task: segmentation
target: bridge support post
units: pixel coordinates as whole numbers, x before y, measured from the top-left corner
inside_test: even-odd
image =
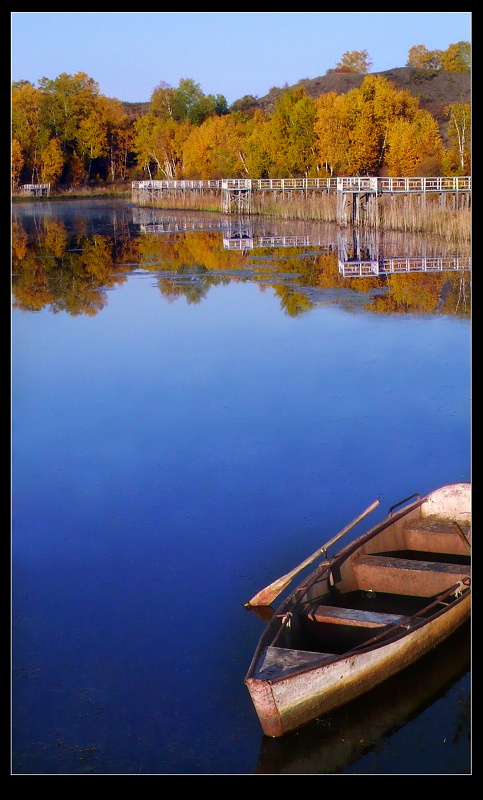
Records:
[[[244,214],[250,214],[251,208],[252,193],[251,188],[243,188],[235,189],[232,188],[228,189],[222,189],[221,202],[222,208],[222,212],[229,214],[233,213]]]

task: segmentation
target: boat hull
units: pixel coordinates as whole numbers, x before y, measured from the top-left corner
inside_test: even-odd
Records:
[[[440,617],[406,634],[402,634],[398,640],[374,649],[325,662],[313,668],[274,682],[254,677],[246,679],[246,684],[260,720],[264,734],[271,737],[279,737],[355,699],[411,664],[442,642],[470,617],[470,596],[466,595],[457,605]]]

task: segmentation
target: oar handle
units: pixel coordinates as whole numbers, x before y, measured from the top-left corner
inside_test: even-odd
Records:
[[[303,569],[314,561],[322,553],[326,553],[327,549],[361,521],[366,516],[379,505],[380,501],[376,500],[363,512],[349,524],[332,539],[316,551],[308,558],[290,572],[278,579],[255,595],[251,600],[244,604],[246,608],[257,606],[269,606],[274,599],[285,589],[294,577],[300,573]]]
[[[376,508],[380,505],[380,500],[377,499],[363,512],[354,520],[350,523],[341,531],[321,548],[313,558],[316,558],[318,554],[326,553],[329,547],[336,543],[340,539],[364,518]]]

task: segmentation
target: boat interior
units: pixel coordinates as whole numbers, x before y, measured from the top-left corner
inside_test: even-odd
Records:
[[[415,627],[456,601],[470,586],[470,524],[468,520],[453,522],[435,515],[423,517],[418,512],[403,518],[353,552],[349,552],[329,569],[320,569],[320,576],[311,581],[289,614],[279,616],[276,635],[271,645],[332,655],[342,654]]]

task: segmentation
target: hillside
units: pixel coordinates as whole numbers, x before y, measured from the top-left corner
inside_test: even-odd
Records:
[[[405,67],[372,74],[380,75],[395,85],[398,90],[407,90],[420,101],[420,107],[430,112],[437,121],[444,137],[447,121],[444,111],[445,107],[454,103],[471,103],[471,73],[465,72],[421,70]],[[312,79],[303,79],[298,82],[296,86],[304,86],[308,95],[313,98],[332,92],[343,94],[361,85],[365,76],[356,74],[330,72],[324,76]],[[256,99],[255,105],[269,114],[273,111],[276,101],[282,92],[290,86],[282,88],[272,88],[267,96]]]

